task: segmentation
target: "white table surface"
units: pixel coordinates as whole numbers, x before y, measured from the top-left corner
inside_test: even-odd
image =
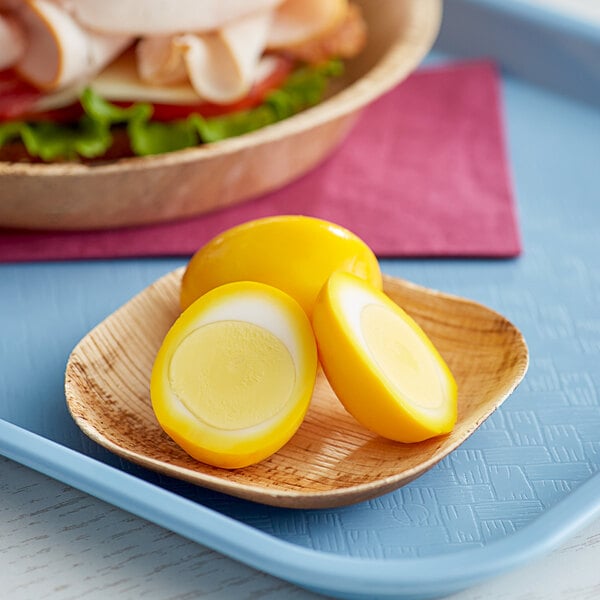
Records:
[[[188,600],[198,598],[232,600],[316,599],[321,597],[248,567],[173,533],[0,456],[0,596],[14,600],[49,599],[53,600],[106,599]],[[600,520],[591,524],[561,547],[543,559],[453,596],[451,600],[591,600],[600,598]]]

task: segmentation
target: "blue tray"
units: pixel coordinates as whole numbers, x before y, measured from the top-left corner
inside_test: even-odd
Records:
[[[0,266],[0,448],[2,454],[255,567],[312,590],[344,598],[428,598],[449,594],[546,552],[600,512],[600,323],[599,164],[600,112],[510,79],[505,79],[509,151],[513,165],[525,252],[516,260],[402,260],[382,262],[383,271],[485,303],[509,317],[524,333],[532,353],[528,376],[509,400],[461,447],[431,471],[404,488],[372,501],[340,509],[305,511],[272,508],[238,500],[160,476],[123,461],[89,441],[72,422],[64,401],[63,374],[70,349],[98,322],[156,278],[184,263],[183,259],[11,265]]]
[[[445,0],[443,23],[436,46],[440,50],[464,57],[492,57],[508,71],[576,98],[600,105],[600,22],[596,19],[586,19],[583,14],[565,0],[563,9],[530,0]]]

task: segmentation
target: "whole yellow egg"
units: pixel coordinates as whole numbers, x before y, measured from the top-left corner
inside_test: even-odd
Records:
[[[282,290],[294,298],[310,317],[316,297],[321,288],[331,274],[336,271],[348,272],[364,280],[378,289],[382,289],[382,280],[379,264],[373,252],[359,237],[339,225],[312,217],[285,215],[254,220],[227,230],[211,240],[196,252],[189,262],[183,277],[181,292],[181,308],[185,309],[195,300],[210,290],[226,283],[245,280],[261,282]]]

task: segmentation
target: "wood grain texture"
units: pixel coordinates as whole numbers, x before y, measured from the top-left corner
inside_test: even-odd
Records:
[[[527,347],[521,333],[502,316],[476,303],[423,288],[402,280],[385,277],[385,289],[389,296],[416,319],[439,349],[455,376],[459,389],[459,418],[453,433],[415,444],[401,444],[384,439],[362,427],[343,409],[321,372],[318,377],[310,408],[304,422],[292,440],[272,457],[256,465],[233,471],[229,471],[205,465],[191,458],[164,433],[155,419],[149,396],[149,379],[155,355],[166,333],[179,314],[180,269],[158,280],[90,332],[73,350],[66,369],[66,396],[69,409],[78,426],[93,440],[127,459],[159,472],[226,493],[262,503],[295,508],[314,508],[338,506],[372,498],[402,486],[428,470],[459,445],[507,398],[525,374],[528,363]]]
[[[243,136],[163,155],[125,159],[104,165],[0,163],[0,226],[36,229],[92,229],[147,224],[187,217],[227,206],[266,193],[302,175],[331,153],[348,132],[362,108],[404,79],[418,64],[432,46],[441,22],[441,0],[363,0],[358,3],[362,6],[369,29],[369,42],[361,55],[349,63],[339,90],[326,101],[292,118]]]

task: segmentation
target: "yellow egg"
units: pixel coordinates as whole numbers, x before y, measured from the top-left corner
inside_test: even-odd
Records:
[[[451,431],[457,419],[457,386],[452,374],[441,356],[425,333],[411,317],[382,292],[349,274],[337,273],[331,276],[318,297],[313,314],[313,329],[316,335],[320,361],[333,390],[349,412],[363,425],[383,437],[402,442],[416,442]]]
[[[280,449],[293,435],[301,424],[309,404],[315,381],[317,365],[316,344],[309,320],[299,305],[288,295],[270,286],[254,282],[239,282],[221,286],[204,295],[183,312],[167,334],[155,360],[151,378],[151,396],[153,408],[159,423],[168,435],[194,458],[217,467],[238,468],[259,462]]]
[[[319,291],[331,273],[338,270],[352,273],[380,289],[382,285],[381,274],[377,259],[369,247],[358,237],[346,229],[330,222],[305,216],[278,216],[251,221],[227,230],[210,241],[196,252],[189,262],[183,278],[181,290],[181,306],[183,310],[204,293],[220,285],[231,282],[245,280],[257,281],[271,285],[288,293],[300,304],[309,316]]]

